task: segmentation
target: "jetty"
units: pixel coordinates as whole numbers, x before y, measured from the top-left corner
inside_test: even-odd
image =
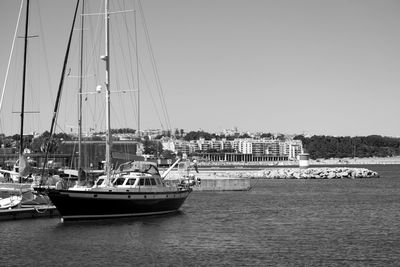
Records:
[[[37,205],[33,206],[30,206],[10,209],[0,210],[0,221],[13,220],[22,219],[43,218],[58,217],[59,213],[55,206],[51,205]]]
[[[379,174],[377,172],[364,168],[336,167],[323,167],[319,168],[308,168],[304,169],[300,168],[273,168],[260,170],[250,171],[231,171],[219,172],[215,173],[215,177],[246,178],[279,179],[345,179],[368,178],[379,178]]]
[[[211,171],[202,171],[199,173],[194,174],[195,177],[200,179],[193,187],[193,191],[245,191],[250,190],[251,187],[250,182],[250,178],[246,177],[230,176],[225,175],[223,176],[219,175],[215,172]],[[168,176],[167,181],[170,180],[170,181],[179,182],[180,173],[176,171],[172,171]]]

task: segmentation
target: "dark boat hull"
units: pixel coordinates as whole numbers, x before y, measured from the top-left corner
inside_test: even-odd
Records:
[[[188,189],[174,192],[163,193],[159,192],[120,192],[88,191],[61,190],[53,189],[48,189],[46,192],[53,204],[56,206],[64,221],[73,220],[111,218],[138,216],[156,215],[176,212],[184,202],[192,190]]]

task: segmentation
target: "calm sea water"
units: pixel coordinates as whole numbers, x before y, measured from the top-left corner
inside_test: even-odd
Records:
[[[59,219],[38,219],[0,222],[0,266],[7,266],[162,266],[356,266],[400,266],[400,166],[366,166],[382,174],[379,179],[338,180],[253,180],[253,190],[245,192],[193,192],[177,214],[159,217],[83,222],[62,224]]]

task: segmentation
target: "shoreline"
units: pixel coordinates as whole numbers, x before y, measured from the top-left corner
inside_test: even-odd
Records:
[[[309,162],[310,167],[315,166],[336,166],[359,165],[400,165],[400,157],[390,157],[388,158],[342,158],[320,159],[310,159]],[[291,161],[276,161],[272,162],[270,161],[248,162],[199,162],[198,165],[200,167],[238,167],[253,166],[278,167],[297,166],[300,164],[296,159]]]

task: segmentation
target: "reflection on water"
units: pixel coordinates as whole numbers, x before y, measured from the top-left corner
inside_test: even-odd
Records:
[[[398,249],[400,245],[400,166],[378,166],[369,168],[380,172],[382,179],[336,180],[259,180],[251,191],[241,192],[194,192],[185,203],[180,212],[166,216],[66,223],[62,224],[59,219],[42,219],[1,222],[0,233],[1,262],[5,265],[29,265],[74,266],[78,265],[157,266],[208,266],[225,265],[248,266],[262,265],[307,266],[395,266],[400,264],[400,255]]]

